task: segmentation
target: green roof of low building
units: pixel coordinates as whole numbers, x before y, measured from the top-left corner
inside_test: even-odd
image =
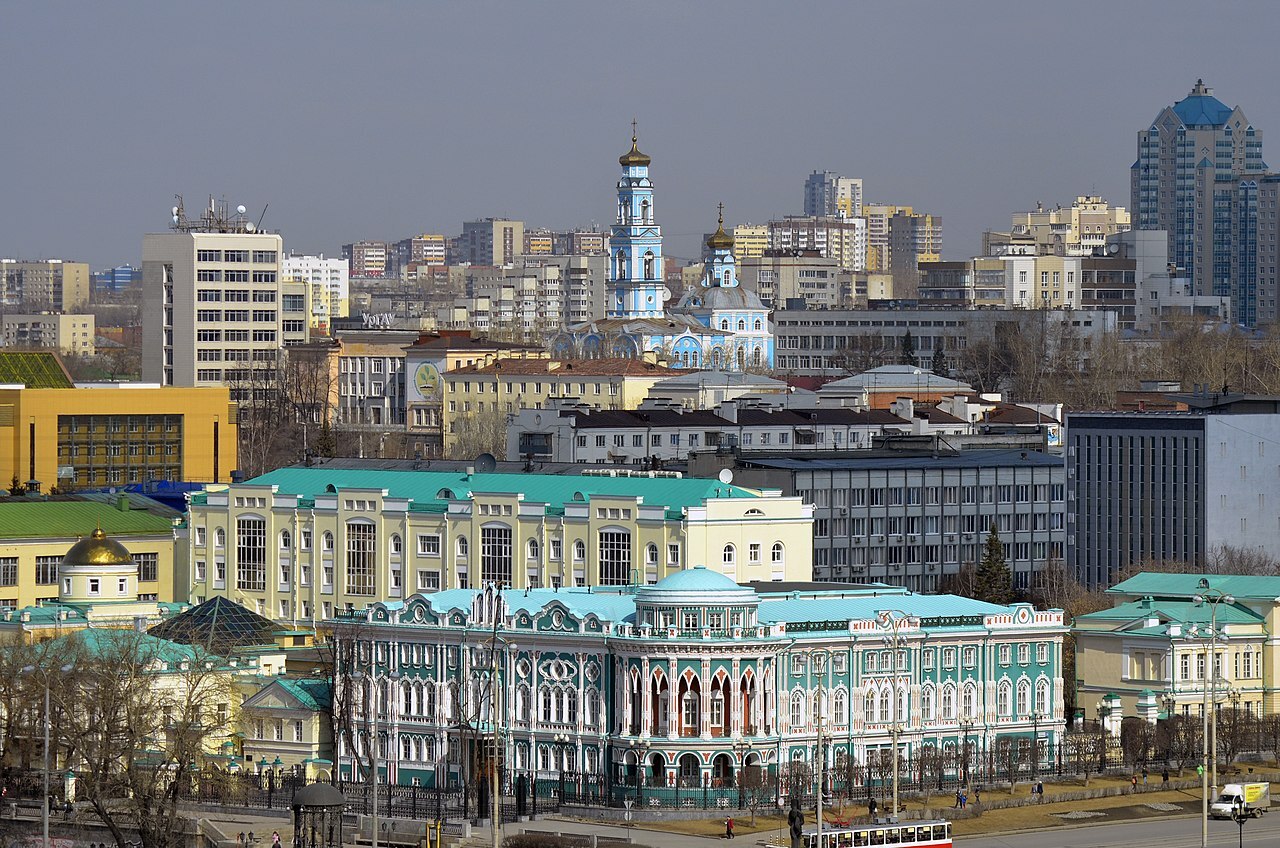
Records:
[[[451,499],[464,499],[468,492],[519,493],[529,502],[546,503],[552,511],[562,509],[565,504],[601,496],[643,497],[645,504],[663,505],[675,516],[684,508],[699,506],[707,499],[761,497],[757,491],[720,482],[716,479],[667,477],[477,473],[468,475],[465,471],[404,471],[365,469],[346,469],[325,466],[281,468],[247,481],[251,484],[276,486],[280,493],[298,495],[310,500],[326,492],[331,485],[336,489],[384,489],[393,497],[412,499],[414,510],[443,512]]]
[[[74,388],[74,383],[55,352],[49,351],[2,351],[0,355],[0,384],[23,384],[29,388]]]
[[[280,678],[275,681],[308,709],[319,711],[330,707],[330,687],[328,682],[322,679],[304,678]]]
[[[1154,617],[1161,622],[1161,628],[1167,623],[1208,625],[1214,612],[1211,605],[1182,600],[1157,599],[1126,602],[1111,608],[1076,617],[1076,623],[1138,621]],[[1217,604],[1216,621],[1219,625],[1242,624],[1260,624],[1264,622],[1264,617],[1239,604]]]
[[[109,538],[172,533],[173,520],[181,514],[144,496],[129,494],[122,509],[117,496],[115,501],[86,496],[20,497],[0,498],[0,540],[86,537],[99,526]]]
[[[1212,591],[1219,591],[1244,599],[1273,600],[1280,599],[1280,576],[1226,575],[1193,573],[1189,574],[1174,573],[1142,572],[1106,590],[1110,594],[1118,594],[1158,598],[1190,598],[1202,592],[1198,585],[1202,579],[1207,580]]]

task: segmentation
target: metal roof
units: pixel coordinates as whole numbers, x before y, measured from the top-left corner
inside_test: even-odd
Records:
[[[172,533],[173,520],[181,514],[143,496],[129,494],[126,509],[119,508],[119,496],[73,496],[66,499],[55,497],[50,499],[21,497],[0,498],[0,539],[27,539],[87,536],[98,526],[110,537]]]
[[[1155,598],[1189,598],[1202,592],[1198,585],[1201,579],[1207,580],[1211,588],[1241,598],[1272,600],[1280,600],[1280,576],[1219,575],[1194,573],[1190,574],[1172,574],[1152,572],[1142,572],[1106,590],[1108,594],[1151,596]]]
[[[1034,451],[1002,450],[971,450],[954,454],[894,456],[857,456],[834,458],[783,457],[763,458],[745,458],[742,464],[754,467],[766,467],[790,470],[873,470],[896,469],[938,469],[1029,466],[1034,467],[1062,467],[1064,458]]]
[[[391,497],[410,498],[417,507],[444,509],[450,499],[463,499],[471,492],[523,494],[525,500],[559,507],[576,501],[589,502],[595,496],[641,497],[648,504],[665,506],[674,517],[683,508],[699,506],[705,501],[726,498],[762,498],[757,491],[721,483],[716,479],[619,476],[475,473],[430,471],[394,471],[325,467],[283,467],[250,480],[248,484],[277,486],[279,492],[312,498],[327,491],[330,485],[337,490],[356,488],[386,490]]]

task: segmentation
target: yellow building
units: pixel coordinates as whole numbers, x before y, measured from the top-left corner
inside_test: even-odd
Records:
[[[734,243],[733,253],[738,260],[751,257],[761,257],[768,246],[768,225],[761,225],[745,224],[734,227],[732,232]]]
[[[442,414],[444,453],[449,455],[463,427],[476,416],[505,415],[522,409],[543,408],[552,398],[575,398],[585,405],[599,409],[636,409],[656,382],[684,372],[648,361],[624,358],[571,360],[506,358],[484,365],[465,366],[442,374],[444,397]]]
[[[738,581],[809,581],[812,577],[812,509],[799,498],[660,472],[611,472],[577,475],[476,473],[416,470],[407,462],[401,471],[327,466],[282,468],[242,484],[212,488],[192,499],[189,526],[182,536],[193,565],[189,596],[196,601],[222,595],[294,625],[329,619],[337,612],[423,593],[497,583],[515,588],[647,584],[695,565],[706,565]]]
[[[99,602],[120,600],[118,581],[102,582],[90,593],[87,585],[65,585],[72,575],[63,573],[63,558],[78,541],[87,540],[99,531],[126,542],[133,556],[132,574],[125,589],[128,597],[161,603],[174,601],[174,523],[180,520],[181,514],[141,495],[8,496],[0,499],[0,607],[14,610],[65,599],[69,595]]]
[[[17,478],[20,482],[37,481],[43,490],[126,484],[155,480],[211,482],[226,482],[237,465],[237,409],[226,387],[167,387],[138,383],[73,384],[53,353],[0,353],[0,487]]]
[[[1123,716],[1139,716],[1154,722],[1158,714],[1202,715],[1206,687],[1217,694],[1219,708],[1236,707],[1251,714],[1271,714],[1280,710],[1280,655],[1273,636],[1280,621],[1280,577],[1148,573],[1141,573],[1107,590],[1117,604],[1112,608],[1077,617],[1075,622],[1077,702],[1088,710],[1108,695],[1117,695]],[[1220,634],[1214,646],[1208,636],[1213,624]],[[1206,663],[1211,652],[1217,657],[1211,672]]]
[[[0,292],[6,305],[15,306],[21,303],[41,309],[59,312],[71,312],[88,303],[90,290],[90,272],[87,263],[69,262],[58,259],[28,261],[0,258]]]

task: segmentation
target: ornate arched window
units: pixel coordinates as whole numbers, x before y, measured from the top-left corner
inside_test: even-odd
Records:
[[[538,539],[529,539],[527,543],[527,558],[530,560],[538,560],[540,555],[540,545]]]
[[[945,720],[951,720],[955,718],[955,689],[951,684],[947,684],[942,688],[941,695],[941,704],[942,718]]]
[[[805,723],[805,716],[804,712],[805,700],[803,694],[799,689],[793,692],[790,702],[790,728],[795,729],[803,727]]]
[[[1050,687],[1047,680],[1042,679],[1037,683],[1036,690],[1036,697],[1035,710],[1037,714],[1048,717],[1049,713]]]
[[[644,255],[644,280],[655,280],[655,257],[652,251],[647,251]]]
[[[1015,710],[1015,715],[1028,715],[1032,713],[1031,692],[1031,686],[1029,681],[1024,679],[1018,682],[1017,691],[1017,700]]]
[[[842,726],[848,723],[848,700],[846,691],[843,689],[839,689],[834,693],[833,704],[833,719],[836,724]]]
[[[626,256],[624,251],[620,250],[616,253],[615,274],[615,278],[619,280],[625,280],[627,277]]]
[[[785,556],[785,549],[783,543],[777,541],[772,545],[771,552],[771,564],[774,566],[780,566],[784,564]]]
[[[933,721],[935,718],[935,693],[933,687],[927,686],[921,690],[921,707],[922,719],[925,721]]]
[[[997,714],[1002,717],[1012,717],[1012,687],[1008,680],[1005,680],[1000,682],[997,688]]]
[[[736,562],[736,550],[734,544],[728,544],[724,546],[722,554],[722,561],[724,566],[733,566]]]

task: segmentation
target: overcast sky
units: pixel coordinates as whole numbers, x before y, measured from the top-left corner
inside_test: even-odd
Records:
[[[722,200],[730,224],[801,212],[803,179],[816,168],[864,178],[867,200],[906,203],[943,216],[945,255],[955,259],[977,251],[982,229],[1007,226],[1009,212],[1094,191],[1127,207],[1136,132],[1201,78],[1268,135],[1263,156],[1280,170],[1279,15],[1273,3],[1073,2],[790,3],[784,2],[359,2],[85,3],[6,3],[0,11],[0,256],[57,256],[102,266],[139,261],[142,233],[165,229],[175,193],[197,211],[212,193],[261,214],[292,251],[337,254],[343,242],[366,238],[394,240],[419,232],[459,233],[463,219],[502,215],[557,228],[608,222],[614,208],[613,185],[636,117],[642,149],[653,157],[657,215],[672,255],[693,257]]]

